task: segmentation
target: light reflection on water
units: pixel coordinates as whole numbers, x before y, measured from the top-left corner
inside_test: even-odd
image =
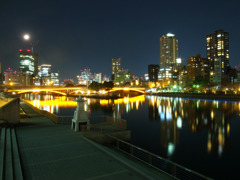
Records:
[[[209,176],[220,179],[224,177],[226,170],[232,174],[237,173],[231,170],[237,164],[233,163],[240,160],[237,155],[240,149],[239,141],[240,135],[238,128],[240,125],[239,121],[240,109],[240,102],[232,101],[226,101],[204,100],[166,97],[148,96],[137,96],[139,97],[118,99],[113,101],[109,100],[87,99],[86,104],[86,109],[92,117],[98,113],[110,115],[118,119],[127,119],[127,126],[132,133],[132,143],[159,155]],[[24,98],[29,99],[32,104],[37,107],[58,115],[72,115],[77,105],[73,97],[63,97],[65,96],[54,97],[50,95],[42,96],[35,94],[26,94]],[[107,107],[111,107],[110,111]]]

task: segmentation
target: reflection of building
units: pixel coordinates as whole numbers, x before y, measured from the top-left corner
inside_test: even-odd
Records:
[[[169,156],[171,156],[174,152],[175,148],[178,143],[179,139],[179,129],[181,128],[182,120],[182,119],[177,112],[176,106],[177,107],[180,103],[180,101],[175,101],[175,103],[172,103],[174,102],[169,99],[171,98],[156,97],[152,96],[149,100],[149,114],[150,118],[155,120],[159,119],[161,123],[160,127],[161,127],[160,133],[161,131],[161,144],[167,151]]]
[[[179,139],[179,131],[182,127],[183,122],[187,122],[190,131],[195,132],[201,132],[207,130],[207,147],[206,151],[210,153],[218,153],[219,156],[221,156],[228,150],[230,141],[229,136],[230,131],[230,127],[229,120],[232,115],[239,112],[239,103],[222,103],[219,101],[193,100],[183,99],[178,98],[156,97],[152,96],[149,100],[149,114],[152,119],[160,119],[161,125],[161,143],[163,147],[165,147],[169,154],[173,153],[175,147],[178,143]]]
[[[206,36],[207,44],[207,58],[209,62],[210,66],[210,70],[211,72],[210,81],[216,84],[218,84],[224,80],[225,79],[228,72],[229,66],[229,36],[228,32],[224,32],[223,30],[218,30],[213,33]]]
[[[176,65],[176,60],[178,57],[178,41],[174,36],[176,35],[169,33],[165,35],[163,35],[160,39],[160,68],[166,68],[175,67]]]
[[[115,74],[121,69],[121,58],[113,58],[112,61],[112,80],[116,80],[113,78],[115,78]]]

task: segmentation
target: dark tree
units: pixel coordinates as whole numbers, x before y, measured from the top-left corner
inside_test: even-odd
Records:
[[[103,85],[97,82],[93,81],[88,87],[88,89],[95,90],[93,91],[98,91],[103,88]]]
[[[109,82],[104,81],[103,86],[107,91],[111,90],[114,86],[114,85],[113,81],[109,81]]]

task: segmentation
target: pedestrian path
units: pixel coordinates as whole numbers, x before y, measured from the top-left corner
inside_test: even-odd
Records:
[[[36,180],[67,180],[71,179],[96,180],[103,180],[132,179],[130,180],[139,179],[171,179],[170,177],[132,158],[89,140],[83,137],[81,134],[70,129],[70,125],[61,125],[53,123],[51,120],[37,113],[25,104],[26,103],[21,102],[21,107],[31,118],[21,119],[21,125],[15,129],[16,131],[20,155],[23,174],[24,179],[29,180],[35,179]]]

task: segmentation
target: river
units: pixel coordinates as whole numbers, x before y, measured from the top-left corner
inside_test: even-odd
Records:
[[[112,116],[117,119],[125,119],[127,122],[127,127],[131,132],[131,143],[153,153],[161,156],[181,165],[215,179],[232,179],[238,175],[240,144],[240,102],[236,101],[224,101],[178,98],[154,96],[146,96],[142,95],[137,97],[118,99],[113,101],[94,99],[86,99],[85,107],[88,112],[90,117],[101,115],[105,115]],[[60,116],[72,116],[77,104],[72,97],[32,94],[24,94],[22,98],[27,100],[37,107],[43,109]],[[112,108],[109,109],[110,104]]]

